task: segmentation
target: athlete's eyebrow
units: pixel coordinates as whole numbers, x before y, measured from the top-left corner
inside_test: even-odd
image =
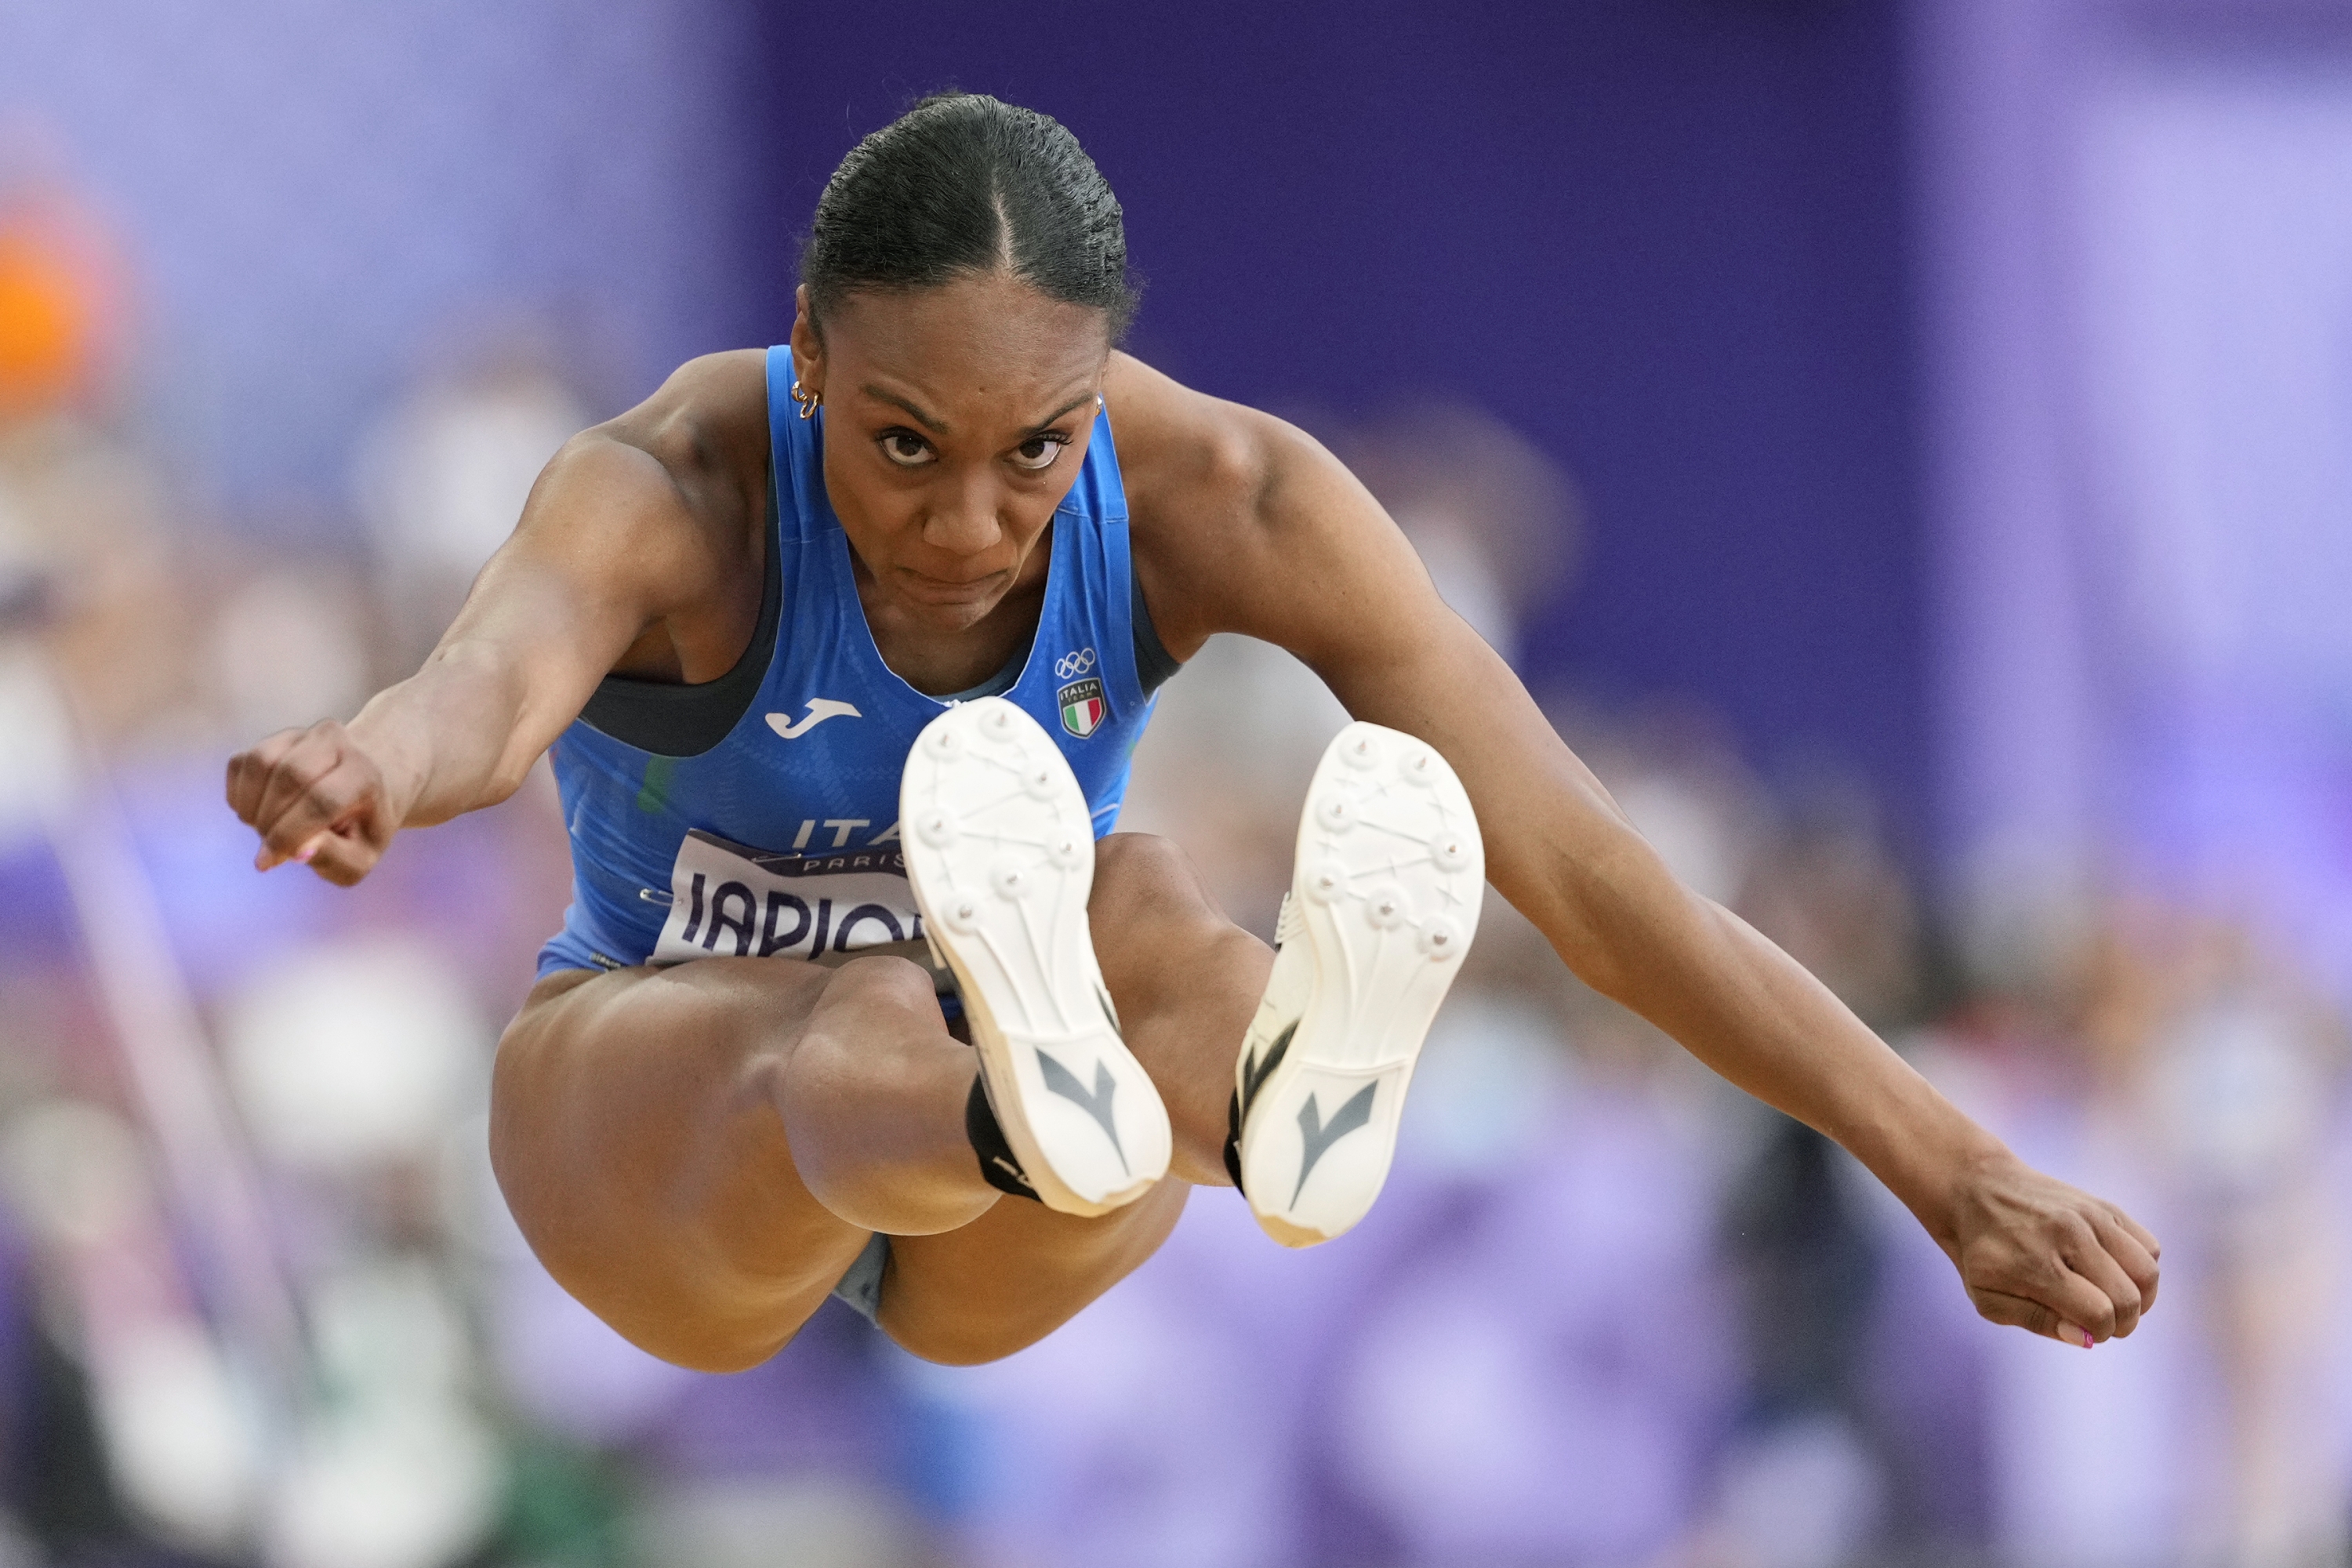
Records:
[[[905,411],[919,424],[935,434],[947,435],[950,427],[943,421],[935,419],[910,401],[869,384],[860,389],[866,395]]]
[[[1080,395],[1031,427],[1033,433],[1043,432],[1070,413],[1095,398],[1097,395],[1090,392]]]

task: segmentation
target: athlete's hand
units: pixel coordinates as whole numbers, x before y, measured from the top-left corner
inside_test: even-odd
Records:
[[[227,768],[227,800],[241,820],[254,827],[263,839],[254,865],[262,871],[290,860],[306,863],[320,877],[341,887],[357,883],[375,866],[405,816],[407,802],[392,798],[383,769],[338,721],[325,720],[305,729],[280,731],[231,759]]]
[[[1964,1174],[1958,1186],[1954,1238],[1948,1246],[1980,1316],[2080,1347],[2131,1332],[2158,1296],[2159,1248],[2155,1237],[2116,1206],[2033,1170],[2006,1152]]]

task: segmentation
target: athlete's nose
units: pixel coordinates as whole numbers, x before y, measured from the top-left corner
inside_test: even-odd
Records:
[[[982,479],[977,479],[943,494],[925,518],[921,535],[926,544],[957,555],[976,555],[998,544],[1003,532],[995,512],[993,489]]]

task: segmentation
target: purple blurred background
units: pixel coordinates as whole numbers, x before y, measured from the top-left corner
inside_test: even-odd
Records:
[[[716,0],[572,5],[91,0],[0,17],[0,585],[46,584],[0,620],[0,1563],[461,1563],[2042,1564],[2341,1562],[2352,1529],[2352,1357],[2337,1349],[2352,1226],[2344,1016],[2352,978],[2352,13],[2335,0],[1605,0],[1566,6],[1137,6],[1067,16],[992,5],[824,12]],[[566,889],[551,792],[412,838],[356,894],[248,871],[249,844],[217,802],[220,759],[266,728],[341,711],[415,665],[563,434],[633,404],[684,357],[784,334],[798,236],[840,154],[919,93],[950,84],[1034,105],[1074,129],[1120,194],[1147,299],[1129,347],[1189,384],[1292,417],[1350,461],[1677,870],[1772,934],[2025,1155],[2125,1203],[2168,1239],[2166,1302],[2139,1336],[2083,1358],[1977,1323],[1937,1249],[1842,1154],[1737,1097],[1585,991],[1499,906],[1433,1043],[1405,1156],[1376,1217],[1339,1247],[1278,1254],[1224,1194],[1202,1194],[1165,1255],[1045,1345],[988,1370],[919,1368],[830,1310],[767,1369],[709,1380],[646,1362],[562,1298],[502,1218],[480,1154],[484,1062]],[[1298,784],[1339,714],[1278,656],[1221,638],[1170,689],[1127,823],[1184,842],[1239,921],[1270,925]]]
[[[1467,398],[1524,432],[1574,473],[1599,527],[1580,581],[1529,626],[1529,671],[1591,682],[1614,696],[1695,695],[1729,714],[1746,743],[1834,754],[1908,813],[1927,786],[1923,598],[1902,28],[1892,6],[1789,3],[1428,8],[1135,6],[1084,25],[1029,25],[994,8],[919,7],[901,16],[695,3],[616,5],[586,27],[570,7],[526,4],[477,18],[412,4],[347,20],[257,3],[194,22],[101,5],[28,17],[33,47],[1,64],[0,92],[48,127],[67,167],[141,244],[169,354],[153,387],[233,508],[278,510],[331,529],[354,433],[436,352],[502,310],[526,311],[592,363],[604,407],[625,406],[688,354],[784,335],[800,237],[825,176],[852,142],[923,91],[950,83],[1046,109],[1076,130],[1120,194],[1150,300],[1131,346],[1183,381],[1255,405],[1355,414]]]

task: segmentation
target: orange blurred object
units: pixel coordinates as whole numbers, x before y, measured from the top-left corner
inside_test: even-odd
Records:
[[[100,385],[116,326],[105,249],[69,212],[51,211],[51,202],[0,203],[0,422],[50,411],[82,400]]]

